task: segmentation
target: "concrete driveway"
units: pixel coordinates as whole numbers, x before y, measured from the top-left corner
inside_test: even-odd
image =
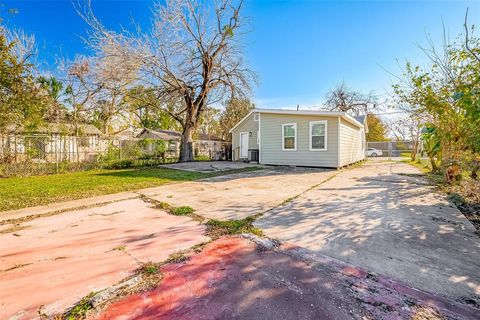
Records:
[[[165,164],[161,166],[169,168],[188,171],[205,172],[205,173],[212,172],[216,172],[230,170],[242,169],[252,167],[262,167],[261,165],[253,163],[236,162],[228,161],[197,161],[193,162],[181,162],[179,163]]]
[[[174,206],[192,206],[197,214],[210,219],[231,220],[242,219],[249,216],[264,212],[280,204],[287,199],[294,197],[314,186],[334,176],[339,171],[327,169],[301,168],[267,167],[262,170],[246,173],[222,176],[203,180],[155,188],[141,192],[147,196],[158,201],[166,202]]]
[[[367,163],[359,168],[343,171],[332,179],[300,196],[292,201],[269,212],[254,223],[263,230],[267,236],[298,245],[314,252],[326,255],[402,281],[416,287],[469,303],[480,303],[480,242],[474,228],[459,211],[432,187],[420,178],[404,175],[420,173],[417,169],[405,163],[389,163],[376,161]]]

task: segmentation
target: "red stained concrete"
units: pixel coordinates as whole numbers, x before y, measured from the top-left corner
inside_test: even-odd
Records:
[[[138,262],[154,261],[159,262],[165,260],[169,254],[207,240],[203,235],[204,227],[188,218],[169,215],[159,210],[151,208],[140,199],[132,199],[84,210],[67,212],[57,215],[38,219],[22,224],[28,228],[13,233],[0,235],[0,319],[15,317],[19,319],[27,319],[38,318],[38,310],[42,306],[42,312],[48,315],[61,312],[92,291],[98,291],[116,283],[127,276],[138,267]]]
[[[161,283],[155,290],[126,297],[108,307],[102,314],[92,315],[91,318],[124,320],[133,319],[287,319],[409,319],[419,312],[424,312],[430,308],[436,309],[436,297],[428,294],[418,297],[395,291],[394,286],[389,282],[385,285],[377,279],[371,279],[365,271],[339,263],[327,258],[311,265],[295,258],[291,248],[286,247],[283,252],[259,251],[252,242],[239,238],[222,238],[208,245],[203,252],[184,263],[167,265],[163,269],[164,278]],[[439,311],[446,316],[454,314],[460,319],[475,319],[475,312],[466,308]]]

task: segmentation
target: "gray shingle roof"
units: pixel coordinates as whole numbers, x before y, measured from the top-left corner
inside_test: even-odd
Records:
[[[365,122],[366,115],[361,115],[359,116],[354,116],[353,118],[362,124],[366,123]]]

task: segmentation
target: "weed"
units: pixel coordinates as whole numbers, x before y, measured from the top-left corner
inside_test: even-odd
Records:
[[[288,198],[281,202],[278,206],[282,206],[287,204],[291,202],[297,198],[298,198],[299,195],[295,196],[293,196]]]
[[[195,253],[200,253],[206,245],[210,243],[210,241],[206,241],[208,242],[203,242],[199,244],[197,244],[191,247],[191,250]]]
[[[165,262],[166,263],[179,263],[188,260],[188,255],[187,257],[188,251],[189,250],[180,250],[182,251],[177,251],[169,255],[169,256]]]
[[[139,269],[137,269],[136,273],[138,273],[146,275],[153,275],[158,273],[159,271],[159,264],[157,264],[153,262],[145,262],[147,263],[143,263]]]
[[[111,251],[125,251],[126,249],[126,245],[120,245],[122,246],[118,246],[112,249]]]
[[[173,207],[170,209],[170,213],[174,215],[180,216],[189,215],[193,213],[194,211],[194,209],[189,206],[180,206],[178,207]]]
[[[91,298],[97,293],[95,292],[91,292],[90,294],[86,296],[79,302],[69,311],[68,311],[64,317],[64,319],[70,320],[74,320],[85,319],[87,314],[93,307],[90,302]]]
[[[236,234],[249,233],[254,234],[260,236],[264,236],[261,230],[253,226],[253,222],[256,220],[257,216],[251,216],[244,219],[238,220],[222,221],[214,219],[209,220],[206,224],[208,228],[207,231],[207,235],[214,239],[224,235],[232,235]]]
[[[202,222],[206,219],[201,216],[196,214],[194,214],[194,209],[188,206],[184,206],[174,207],[172,206],[168,203],[163,201],[159,201],[154,199],[149,198],[144,195],[140,195],[144,202],[145,201],[154,204],[154,208],[159,209],[165,210],[167,213],[178,216],[187,216],[198,222]]]

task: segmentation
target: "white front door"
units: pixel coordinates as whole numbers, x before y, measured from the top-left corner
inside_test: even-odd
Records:
[[[241,133],[240,134],[240,158],[248,158],[249,139],[249,133],[247,132],[243,132]]]

